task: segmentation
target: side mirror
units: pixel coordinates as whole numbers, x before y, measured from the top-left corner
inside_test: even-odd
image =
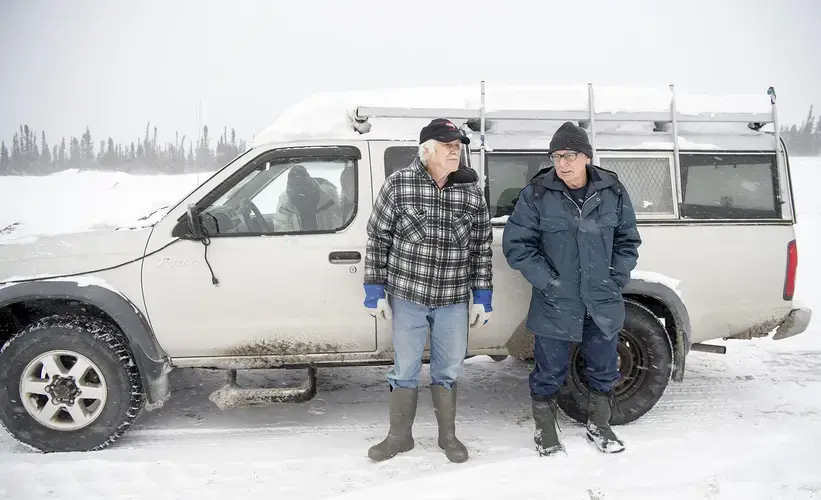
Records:
[[[189,233],[195,239],[202,239],[204,234],[203,229],[202,222],[199,213],[198,213],[194,204],[189,204],[187,210],[187,218]]]

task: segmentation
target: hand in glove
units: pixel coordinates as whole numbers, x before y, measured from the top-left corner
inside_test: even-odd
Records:
[[[491,315],[492,309],[492,290],[474,290],[474,300],[470,311],[469,322],[471,328],[478,328],[487,323]]]
[[[365,294],[365,298],[364,305],[368,313],[372,316],[378,319],[390,319],[392,315],[390,307],[388,303],[383,285],[364,284]]]

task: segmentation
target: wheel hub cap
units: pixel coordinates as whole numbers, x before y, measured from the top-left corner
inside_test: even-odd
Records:
[[[88,358],[76,352],[64,350],[56,350],[41,354],[29,363],[24,369],[20,379],[19,392],[23,406],[31,417],[40,424],[52,429],[64,431],[73,431],[86,427],[95,421],[103,411],[107,398],[107,388],[106,381],[99,367]]]
[[[62,377],[57,375],[52,378],[53,382],[45,387],[45,390],[51,397],[53,404],[66,404],[73,405],[76,397],[80,394],[80,390],[75,382],[73,377]]]

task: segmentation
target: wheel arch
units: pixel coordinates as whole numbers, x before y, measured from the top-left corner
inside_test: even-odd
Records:
[[[678,293],[665,284],[640,278],[632,278],[623,291],[624,299],[635,302],[649,310],[657,317],[664,320],[664,325],[673,347],[673,371],[672,380],[676,382],[683,381],[686,357],[690,350],[691,342],[691,332],[690,319],[687,309]],[[526,326],[527,317],[525,317],[508,339],[505,345],[510,355],[525,359],[533,357],[533,334],[529,332]]]
[[[624,300],[631,300],[647,308],[657,317],[664,320],[664,325],[673,347],[674,366],[672,380],[678,382],[683,381],[686,357],[690,350],[691,344],[691,326],[689,314],[679,294],[665,284],[640,278],[632,278],[623,291]]]
[[[169,358],[157,341],[147,319],[133,303],[123,295],[106,286],[68,281],[47,281],[43,280],[7,284],[0,287],[0,321],[4,322],[0,330],[0,345],[4,344],[13,333],[44,314],[50,314],[56,311],[74,311],[78,308],[85,309],[85,313],[100,317],[116,326],[126,338],[146,392],[147,403],[146,409],[150,410],[161,406],[169,394],[168,377],[171,367]],[[25,323],[20,324],[21,314]]]

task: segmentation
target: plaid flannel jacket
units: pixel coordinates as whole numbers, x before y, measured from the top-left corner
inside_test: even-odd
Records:
[[[488,209],[475,172],[463,165],[452,175],[441,190],[417,157],[411,165],[389,176],[381,188],[374,205],[367,227],[368,237],[365,262],[365,284],[382,284],[388,294],[430,307],[436,307],[469,302],[471,290],[492,290],[492,230]]]

